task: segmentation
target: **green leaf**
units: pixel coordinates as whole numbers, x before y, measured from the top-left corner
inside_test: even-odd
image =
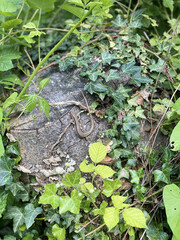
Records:
[[[180,235],[180,230],[179,226],[180,220],[180,191],[179,187],[174,184],[170,184],[165,186],[163,192],[163,199],[165,206],[167,218],[167,221],[174,235],[173,236],[178,240]]]
[[[24,223],[24,216],[21,208],[14,206],[10,206],[7,211],[5,215],[4,216],[5,219],[13,219],[13,231],[16,232],[20,226],[22,226]]]
[[[160,59],[159,59],[157,63],[154,61],[152,65],[149,66],[150,72],[155,71],[155,72],[159,72],[163,70],[163,68],[164,60]]]
[[[40,0],[27,0],[27,4],[28,3],[30,7],[37,9],[42,9],[44,11],[52,11],[54,8],[54,4],[55,0],[42,0],[44,1]]]
[[[104,77],[106,82],[110,81],[111,80],[119,79],[119,75],[117,70],[111,69],[110,70],[108,73],[109,74],[104,74],[103,77]]]
[[[123,203],[127,198],[128,197],[118,196],[113,196],[111,197],[112,201],[113,204],[116,209],[121,209],[131,206],[128,204]]]
[[[113,24],[117,27],[125,27],[126,25],[126,21],[128,20],[122,20],[121,15],[118,14],[115,21],[112,21]]]
[[[135,62],[130,62],[126,64],[123,64],[121,68],[122,72],[120,72],[120,76],[121,74],[122,76],[128,74],[134,74],[140,71],[141,71],[142,68],[138,66],[135,66]]]
[[[107,197],[111,196],[114,190],[118,189],[121,185],[121,181],[117,178],[118,179],[112,180],[105,179],[103,180],[104,184],[104,189],[102,193]]]
[[[10,190],[14,197],[15,196],[16,196],[19,191],[24,191],[24,188],[20,182],[12,182],[12,183],[6,186],[6,190]]]
[[[153,171],[153,173],[155,180],[153,181],[157,182],[161,181],[167,183],[167,184],[170,183],[170,173],[172,169],[172,166],[167,163],[164,163],[162,166],[161,170],[157,170]]]
[[[81,172],[90,173],[88,172],[93,172],[95,168],[96,167],[92,164],[87,164],[88,162],[85,158],[82,163],[81,163],[79,167],[81,171]]]
[[[100,209],[94,209],[93,212],[95,216],[99,214],[100,215],[104,215],[106,207],[108,204],[108,203],[103,200],[103,201],[100,206]]]
[[[23,25],[24,28],[36,29],[37,28],[35,24],[36,23],[30,22],[26,23],[28,24]]]
[[[15,156],[13,155],[20,156],[20,154],[21,154],[18,146],[18,142],[14,142],[10,144],[6,147],[6,154],[8,155],[12,155]]]
[[[71,197],[67,196],[64,196],[60,197],[60,203],[59,212],[60,214],[64,213],[68,211],[72,212],[70,213],[78,214],[80,210],[80,206],[81,202],[84,197],[84,195],[80,193],[75,189],[71,192]]]
[[[40,207],[34,208],[34,205],[31,203],[30,203],[26,205],[24,209],[24,213],[25,223],[28,230],[32,225],[34,222],[34,220],[37,216],[38,215],[42,213],[42,208]]]
[[[33,95],[27,95],[25,96],[27,101],[25,105],[26,110],[29,112],[33,110],[36,106],[37,102],[37,95],[35,94]]]
[[[18,95],[17,92],[12,93],[8,98],[7,98],[3,104],[3,109],[6,109],[13,104],[16,103],[17,95]]]
[[[56,195],[57,189],[56,184],[54,183],[50,184],[45,185],[45,191],[40,198],[39,201],[40,204],[51,204],[51,205],[54,209],[58,207],[60,202],[60,197]]]
[[[39,107],[41,111],[41,107],[43,109],[44,113],[45,113],[48,120],[49,120],[49,118],[50,106],[47,100],[42,97],[39,99]]]
[[[172,13],[174,8],[173,4],[174,6],[174,1],[172,0],[163,0],[163,3],[164,7],[169,8]]]
[[[17,9],[16,5],[12,2],[14,1],[8,0],[1,0],[0,3],[0,13],[5,16],[12,15],[7,13],[10,13],[15,12]]]
[[[130,82],[135,84],[140,87],[142,83],[149,83],[153,81],[151,79],[144,76],[139,72],[138,72],[134,74],[130,80]]]
[[[179,139],[180,133],[180,120],[173,130],[171,134],[170,139],[171,150],[174,151],[179,151],[180,149],[180,137]]]
[[[150,224],[148,227],[147,232],[146,230],[148,238],[150,240],[167,240],[169,239],[169,235],[167,233],[163,232],[163,229],[158,226],[160,225],[155,226],[154,224]]]
[[[135,170],[129,169],[130,174],[132,179],[131,182],[132,183],[140,184],[138,183],[140,183],[140,179],[143,177],[144,173],[142,167],[141,169]]]
[[[108,63],[110,65],[112,60],[117,59],[117,57],[111,54],[107,51],[102,53],[101,52],[102,63],[104,64]]]
[[[5,184],[10,184],[13,178],[12,179],[12,175],[11,172],[14,165],[14,161],[5,155],[3,155],[2,157],[1,155],[0,162],[0,186],[7,185]]]
[[[103,145],[102,142],[96,142],[98,143],[94,143],[90,146],[89,150],[89,154],[91,159],[94,163],[98,163],[102,161],[105,157],[107,153],[107,149],[106,146]]]
[[[105,212],[103,217],[104,221],[108,228],[110,230],[116,226],[119,222],[119,210],[113,207],[109,207],[105,209]]]
[[[0,46],[0,71],[6,71],[12,68],[13,68],[12,59],[17,59],[21,57],[20,53],[14,48],[15,47],[11,45],[7,45],[5,46]]]
[[[103,93],[108,90],[107,89],[103,84],[104,83],[99,82],[94,82],[96,83],[92,82],[91,82],[87,84],[86,84],[84,88],[86,90],[91,94],[95,93],[94,92]]]
[[[0,126],[2,122],[2,119],[3,119],[3,109],[0,107]],[[1,149],[2,146],[0,142],[0,149]],[[0,156],[1,156],[1,150],[0,150]],[[0,137],[1,139],[0,141],[2,141],[2,138]],[[1,136],[1,135],[0,136]]]
[[[66,174],[65,177],[66,178],[62,180],[62,184],[67,187],[77,187],[80,183],[81,174],[79,170],[77,168],[77,170],[70,174]]]
[[[4,85],[5,83],[5,85],[9,83],[12,85],[14,85],[15,84],[23,87],[24,85],[20,78],[16,75],[14,74],[10,74],[8,75],[2,76],[2,81],[5,81]]]
[[[79,7],[72,6],[68,4],[64,4],[60,6],[62,7],[60,8],[62,8],[76,16],[80,18],[84,17],[82,16],[87,12],[85,10]]]
[[[48,84],[50,80],[50,78],[41,79],[40,77],[39,82],[39,89],[42,90],[47,84],[48,86]]]
[[[133,227],[142,228],[147,228],[146,223],[145,217],[143,213],[140,209],[134,208],[128,208],[123,211],[123,217],[126,223],[127,224]]]
[[[66,233],[65,228],[61,228],[56,224],[54,225],[53,225],[52,229],[52,233],[54,237],[58,240],[64,240],[65,239],[65,235]]]
[[[6,208],[7,202],[7,200],[8,194],[4,194],[6,195],[1,195],[0,198],[0,217],[1,219],[2,215]]]
[[[18,25],[22,23],[22,20],[20,19],[11,19],[13,20],[9,20],[5,22],[1,23],[1,27],[6,28],[4,29],[9,29],[13,28]]]
[[[2,136],[0,134],[0,157],[4,154],[5,150],[4,149],[3,141],[2,140]]]
[[[108,178],[112,176],[112,175],[116,172],[109,167],[104,165],[99,165],[95,167],[95,171],[97,175],[98,174],[103,178]]]

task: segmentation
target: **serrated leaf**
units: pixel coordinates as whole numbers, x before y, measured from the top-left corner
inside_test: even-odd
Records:
[[[48,84],[50,80],[50,78],[45,78],[43,79],[39,79],[39,89],[42,90],[47,84],[48,86]]]
[[[89,150],[89,154],[91,159],[94,163],[98,163],[102,161],[105,157],[107,153],[107,148],[101,143],[103,142],[96,142],[98,143],[94,143],[90,146]]]
[[[5,46],[0,46],[0,71],[6,71],[12,68],[13,68],[12,59],[17,59],[21,57],[20,53],[11,45],[7,45]]]
[[[157,170],[153,171],[154,179],[155,177],[154,181],[157,182],[161,181],[167,183],[167,184],[170,183],[170,173],[172,169],[172,166],[166,163],[165,162],[162,166],[161,170]]]
[[[8,81],[10,85],[15,85],[13,84],[19,85],[23,87],[24,85],[20,78],[16,75],[14,74],[8,74],[10,75],[6,75],[2,77],[2,81],[5,81],[7,85]]]
[[[81,163],[79,167],[81,171],[81,172],[90,173],[88,172],[93,172],[95,168],[96,167],[92,164],[87,164],[88,162],[85,158],[82,163]]]
[[[123,211],[123,217],[126,223],[127,224],[133,227],[142,228],[147,228],[146,223],[145,217],[143,213],[140,209],[134,208],[128,208]]]
[[[12,104],[16,103],[17,95],[18,95],[17,92],[12,93],[8,98],[7,98],[3,104],[3,109],[5,109],[12,105]]]
[[[58,207],[59,206],[60,198],[60,197],[56,195],[57,189],[56,184],[54,183],[50,184],[45,185],[45,191],[41,196],[39,199],[39,203],[42,204],[50,204],[54,209]]]
[[[180,149],[180,137],[179,139],[180,133],[180,122],[178,122],[178,123],[173,130],[170,137],[171,150],[174,151],[179,151]]]
[[[49,118],[50,106],[48,102],[45,98],[41,97],[39,100],[39,107],[41,111],[41,107],[42,108],[48,120],[49,120]]]
[[[27,97],[27,101],[25,105],[25,107],[28,112],[32,111],[36,106],[37,102],[37,95],[35,94],[33,95],[28,95]]]
[[[121,181],[117,178],[118,179],[112,180],[105,179],[103,180],[104,184],[104,188],[102,193],[107,197],[111,196],[114,190],[118,189],[121,185]]]
[[[34,208],[34,205],[31,203],[30,203],[26,205],[24,209],[24,213],[25,223],[28,230],[32,225],[34,222],[34,220],[37,216],[38,215],[42,213],[42,208],[40,207]]]
[[[167,221],[174,235],[173,236],[177,239],[179,239],[180,233],[179,222],[180,224],[180,191],[179,187],[174,184],[170,184],[165,186],[163,192],[163,201],[164,201],[167,218]]]
[[[22,226],[24,223],[24,216],[21,208],[14,206],[10,206],[7,211],[5,215],[4,216],[5,219],[13,219],[13,231],[16,232],[20,226]]]
[[[0,186],[3,186],[7,184],[10,184],[13,178],[12,179],[12,175],[11,172],[14,165],[14,161],[5,155],[3,155],[2,157],[1,155],[0,162]]]
[[[116,226],[119,222],[119,210],[113,207],[109,207],[105,209],[105,212],[103,217],[104,221],[108,228],[110,230]]]
[[[0,217],[1,219],[2,215],[6,208],[7,202],[7,200],[8,194],[4,194],[6,195],[1,195],[0,198]]]
[[[99,165],[95,167],[95,171],[97,175],[98,174],[103,178],[108,178],[112,176],[114,176],[112,175],[116,172],[109,167],[104,165]]]
[[[52,229],[52,233],[54,237],[58,240],[64,240],[65,239],[65,235],[66,233],[65,228],[61,228],[56,224],[54,225],[53,225]]]
[[[85,10],[79,7],[72,6],[68,4],[64,4],[60,6],[62,7],[60,8],[62,8],[67,11],[80,18],[82,18],[82,16],[87,12]]]
[[[18,25],[22,23],[22,20],[20,19],[11,19],[13,20],[9,20],[5,22],[1,23],[1,27],[6,28],[4,29],[9,29],[13,28]]]
[[[62,180],[62,184],[67,187],[76,187],[78,186],[80,182],[81,174],[79,170],[77,168],[77,170],[70,174],[66,174],[64,179]]]
[[[42,0],[44,1],[40,0],[27,0],[27,2],[29,5],[30,6],[33,8],[38,9],[42,9],[44,11],[52,11],[54,8],[54,4],[55,0]]]
[[[0,157],[4,154],[5,150],[4,149],[3,141],[2,140],[2,136],[0,134]]]
[[[129,204],[122,203],[127,199],[127,197],[119,196],[113,196],[111,197],[112,201],[113,204],[116,209],[122,209],[126,207],[129,207]]]
[[[77,214],[79,213],[80,207],[81,202],[84,197],[81,193],[80,195],[79,193],[75,188],[71,193],[71,197],[67,196],[60,197],[60,202],[59,213],[61,214],[66,212],[69,211],[72,213]]]

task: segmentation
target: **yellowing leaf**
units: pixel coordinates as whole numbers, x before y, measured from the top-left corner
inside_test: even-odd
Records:
[[[128,208],[123,211],[123,217],[126,223],[127,224],[134,227],[141,228],[147,228],[146,223],[145,217],[143,213],[140,209],[134,208]]]
[[[104,221],[108,228],[110,230],[116,226],[118,224],[119,220],[119,210],[113,207],[110,207],[105,209],[105,213],[103,217]]]
[[[81,172],[90,173],[88,172],[93,172],[95,168],[96,167],[92,164],[87,164],[88,162],[85,158],[84,161],[80,164],[79,169],[80,167]]]
[[[89,153],[90,157],[93,162],[98,163],[102,161],[105,157],[107,153],[107,149],[106,146],[105,146],[100,142],[96,142],[98,143],[94,143],[90,146],[89,151]]]
[[[102,165],[98,165],[95,169],[95,172],[101,176],[103,178],[108,178],[112,176],[115,172],[115,171],[110,168],[110,167]]]

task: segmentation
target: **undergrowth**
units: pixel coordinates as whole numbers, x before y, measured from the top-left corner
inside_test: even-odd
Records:
[[[179,65],[179,38],[180,22],[178,14],[180,8],[178,0],[165,1],[139,1],[135,4],[130,1],[117,1],[105,0],[97,1],[79,0],[59,1],[49,0],[43,1],[26,0],[1,0],[0,7],[1,38],[0,43],[0,90],[1,96],[0,119],[1,126],[0,149],[0,237],[5,240],[12,239],[56,239],[60,240],[67,239],[152,239],[169,239],[178,240],[180,235],[178,224],[180,220],[179,171],[178,155],[174,152],[180,150],[179,134],[180,130]],[[98,111],[100,116],[106,118],[111,127],[105,131],[111,141],[111,145],[105,146],[100,143],[93,143],[89,149],[91,163],[83,159],[79,169],[64,176],[57,170],[61,180],[59,184],[50,184],[45,186],[45,191],[41,195],[35,191],[30,184],[24,183],[21,179],[21,173],[14,168],[20,161],[21,157],[17,142],[11,144],[6,135],[9,124],[10,114],[14,111],[21,110],[21,114],[33,110],[37,104],[45,113],[48,120],[50,108],[49,103],[40,96],[40,92],[49,82],[48,78],[40,79],[37,93],[31,95],[26,92],[27,88],[36,74],[45,64],[58,64],[61,71],[66,71],[75,68],[81,68],[81,75],[86,82],[85,90],[92,94],[96,94],[99,100],[92,105],[94,112]],[[142,144],[139,130],[144,120],[150,124],[148,142]],[[155,149],[158,131],[171,138],[166,146],[160,144]],[[81,172],[91,175],[91,182],[86,181]],[[29,80],[24,83],[20,77],[22,72]],[[107,159],[113,162],[113,166],[107,166]],[[96,178],[101,178],[101,186],[96,183]],[[68,38],[69,34],[73,34],[73,38]],[[22,87],[19,93],[17,86]],[[20,104],[25,99],[25,105]]]

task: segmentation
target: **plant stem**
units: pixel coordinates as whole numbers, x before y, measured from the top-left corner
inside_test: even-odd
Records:
[[[69,36],[84,20],[90,14],[93,9],[93,6],[80,20],[76,23],[62,39],[54,46],[51,50],[42,60],[38,65],[32,74],[24,87],[20,93],[17,98],[17,103],[13,104],[9,111],[7,113],[7,117],[11,113],[16,105],[20,100],[23,95],[26,91],[30,84],[32,80],[38,72],[39,70],[42,66],[47,60],[55,51]]]
[[[97,228],[85,235],[85,237],[87,237],[96,232],[100,230],[98,229],[101,229],[104,225],[105,227],[105,223],[101,225]],[[83,238],[80,238],[76,240],[81,240]]]

